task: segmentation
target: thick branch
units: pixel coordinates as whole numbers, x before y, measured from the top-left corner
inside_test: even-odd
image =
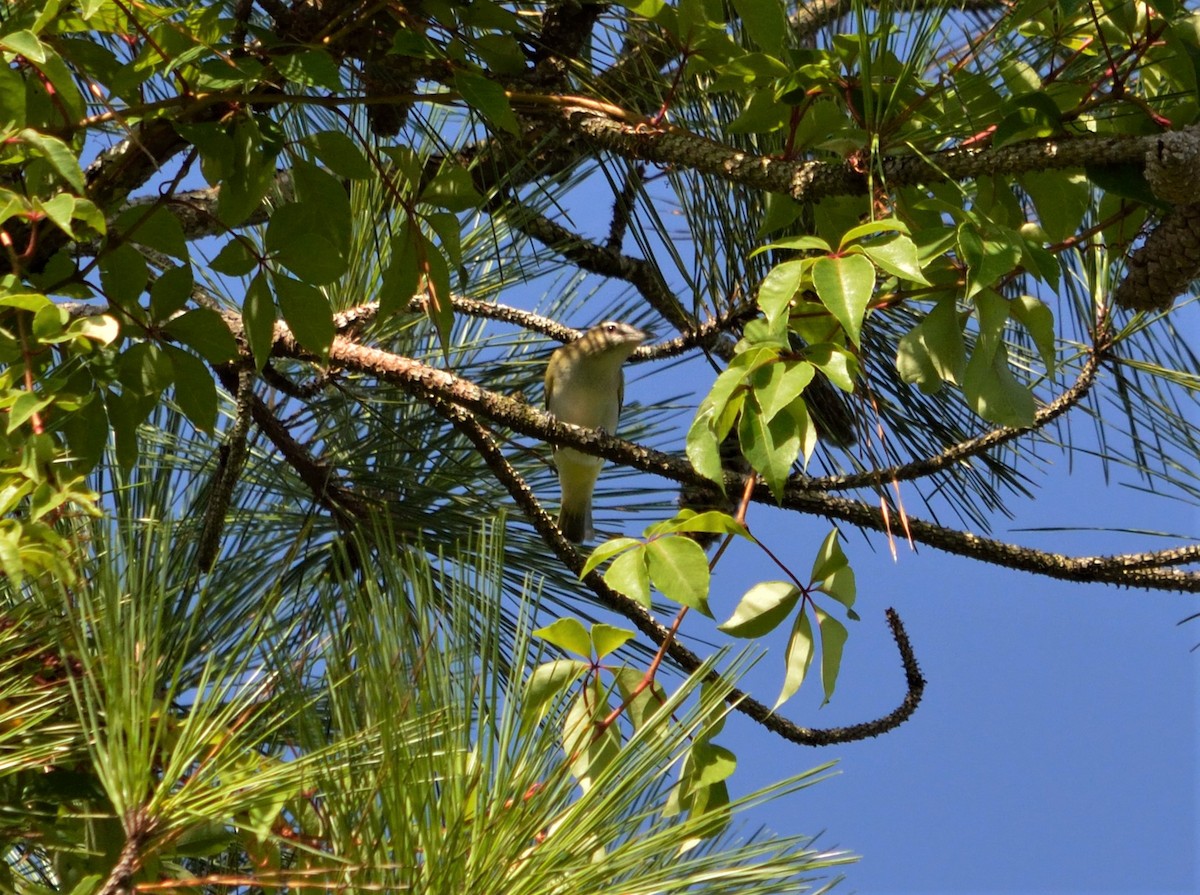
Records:
[[[799,201],[814,201],[827,196],[867,193],[867,177],[850,164],[815,161],[800,162],[750,154],[676,127],[659,128],[616,120],[594,109],[567,106],[560,115],[569,130],[584,137],[592,145],[628,158],[680,166],[759,190],[788,195]],[[1158,136],[1086,135],[1074,137],[1031,141],[994,148],[949,149],[926,156],[892,156],[877,160],[883,182],[892,187],[978,178],[982,176],[1125,163],[1143,163],[1146,151],[1157,146]]]
[[[407,358],[336,337],[330,351],[329,362],[390,382],[425,402],[450,401],[531,437],[572,447],[688,485],[713,489],[713,484],[695,472],[687,461],[600,432],[565,424],[523,402],[488,391],[467,380]],[[1181,553],[1200,561],[1200,545],[1159,553],[1142,553],[1129,555],[1070,557],[981,537],[913,517],[906,517],[906,527],[915,541],[948,552],[1023,571],[1035,572],[1051,578],[1200,593],[1200,574],[1157,567],[1167,563],[1179,563]],[[786,488],[782,507],[843,521],[868,529],[890,533],[894,527],[881,509],[863,503],[812,491],[796,483]],[[277,323],[276,352],[289,356],[314,361],[313,356],[298,344],[284,325]],[[764,503],[775,503],[767,487],[759,482],[754,489],[754,500]],[[725,488],[739,490],[746,484],[744,475],[728,474]],[[235,331],[240,330],[240,320],[232,317],[228,320]]]

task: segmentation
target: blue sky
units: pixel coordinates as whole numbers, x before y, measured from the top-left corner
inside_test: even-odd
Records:
[[[761,809],[753,817],[779,833],[822,833],[822,845],[846,847],[863,858],[847,869],[842,891],[864,893],[1083,892],[1191,892],[1198,891],[1196,721],[1200,623],[1176,624],[1196,608],[1192,597],[1048,580],[901,544],[894,562],[883,537],[846,530],[846,549],[858,577],[860,622],[852,626],[835,699],[820,709],[820,683],[812,678],[782,712],[799,723],[817,728],[853,723],[883,715],[901,699],[905,681],[883,614],[892,605],[904,619],[928,684],[923,704],[904,726],[876,740],[820,749],[798,748],[737,718],[723,737],[739,756],[735,794],[829,759],[839,760],[839,776]],[[1013,527],[1116,525],[1185,533],[1200,530],[1195,509],[1111,484],[1086,463],[1068,477],[1061,459],[1034,499],[1016,503]],[[754,507],[749,522],[776,552],[795,551],[797,569],[805,572],[829,524]],[[1149,538],[1093,532],[1010,532],[1017,542],[1081,555],[1166,547]],[[718,571],[712,602],[733,601],[753,581],[778,575],[748,549]],[[783,635],[777,635],[748,682],[758,697],[772,703],[782,678]],[[909,513],[926,515],[911,497]]]

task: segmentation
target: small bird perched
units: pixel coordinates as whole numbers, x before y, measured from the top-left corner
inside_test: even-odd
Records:
[[[589,329],[578,339],[560,347],[550,356],[545,377],[546,408],[561,422],[613,433],[616,429],[623,400],[623,364],[637,347],[648,338],[646,333],[628,324],[608,320]],[[568,447],[555,447],[554,453],[562,494],[558,525],[564,536],[575,543],[582,543],[594,537],[592,518],[592,493],[604,460]]]

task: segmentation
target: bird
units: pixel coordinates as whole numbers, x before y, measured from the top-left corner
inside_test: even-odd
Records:
[[[629,324],[616,321],[605,321],[590,328],[579,337],[554,351],[547,365],[545,377],[545,397],[547,409],[559,422],[615,433],[623,401],[623,364],[638,346],[649,338],[647,333]],[[592,493],[604,460],[568,447],[554,447],[554,454],[561,490],[561,501],[557,526],[568,540],[581,544],[595,536],[592,518]]]

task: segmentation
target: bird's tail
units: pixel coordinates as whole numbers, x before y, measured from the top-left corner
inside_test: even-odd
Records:
[[[574,543],[581,544],[593,538],[594,533],[592,514],[591,498],[589,494],[586,498],[563,502],[558,518],[558,527],[566,538]]]

